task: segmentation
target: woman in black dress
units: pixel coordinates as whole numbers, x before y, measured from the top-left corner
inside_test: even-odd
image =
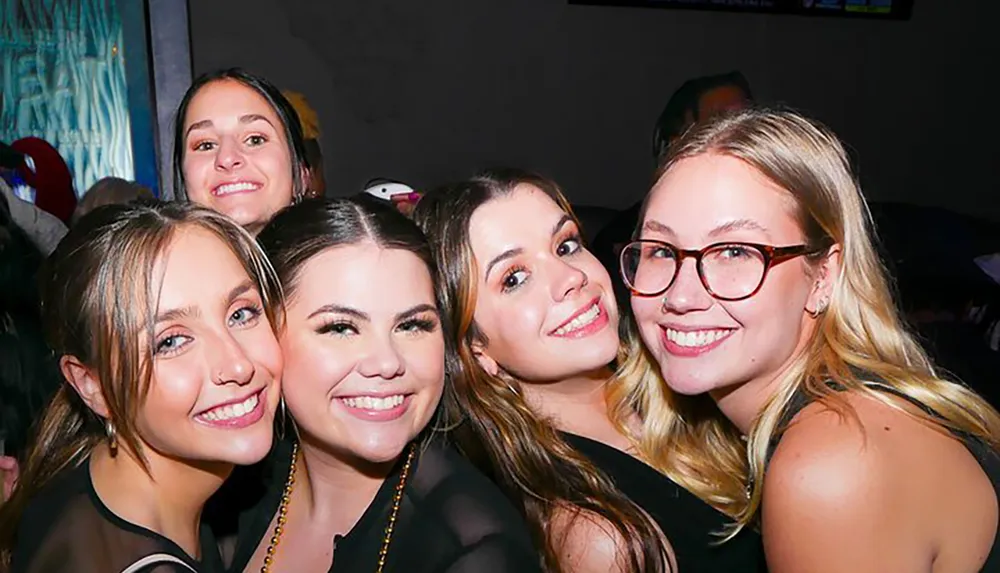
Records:
[[[610,367],[619,351],[618,313],[608,271],[583,246],[578,223],[556,184],[540,176],[512,170],[485,173],[469,180],[429,192],[417,205],[415,216],[436,251],[442,294],[461,358],[454,377],[461,408],[451,413],[462,450],[490,473],[528,517],[551,571],[652,571],[667,565],[658,557],[672,548],[679,571],[755,571],[760,558],[759,539],[749,532],[721,548],[714,545],[729,519],[648,465],[634,448],[634,430],[640,426],[642,414],[628,398],[615,393],[624,383]],[[562,528],[566,513],[587,516],[583,523],[600,523],[603,527]],[[669,547],[659,541],[661,533],[669,540]]]
[[[261,468],[265,492],[239,518],[239,535],[230,566],[230,571],[403,571],[416,573],[529,572],[538,570],[537,555],[522,519],[497,488],[467,461],[436,438],[432,422],[445,389],[445,337],[436,301],[430,252],[418,227],[391,207],[361,198],[328,201],[310,200],[281,211],[258,236],[278,272],[288,298],[280,337],[285,361],[285,402],[289,416],[285,438]]]
[[[12,498],[0,507],[0,569],[34,573],[130,571],[143,563],[166,564],[170,571],[220,571],[221,561],[211,531],[198,525],[204,504],[237,465],[260,462],[272,446],[272,423],[280,392],[281,354],[271,325],[274,309],[280,305],[278,282],[254,239],[236,224],[212,211],[190,205],[163,204],[155,206],[107,206],[94,211],[77,223],[42,267],[42,312],[48,338],[66,381],[46,410]]]

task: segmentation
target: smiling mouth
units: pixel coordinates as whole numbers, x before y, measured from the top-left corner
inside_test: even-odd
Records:
[[[263,405],[261,401],[263,390],[260,390],[240,403],[222,405],[211,409],[195,416],[197,420],[213,426],[239,426],[254,422],[262,416]]]
[[[370,396],[364,396],[341,398],[340,399],[348,408],[378,411],[390,410],[399,406],[405,401],[405,395],[401,394],[382,397]]]
[[[555,330],[553,334],[557,336],[565,336],[586,327],[598,319],[601,315],[601,309],[599,300],[586,310],[575,317],[567,323]]]
[[[679,346],[689,348],[697,348],[709,346],[729,336],[734,331],[731,329],[719,329],[688,331],[682,331],[669,328],[664,328],[668,340]]]
[[[261,184],[252,182],[241,181],[239,182],[228,183],[217,186],[213,189],[212,194],[218,197],[233,194],[254,191],[261,189]]]

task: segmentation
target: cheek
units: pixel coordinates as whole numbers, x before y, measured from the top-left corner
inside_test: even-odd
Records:
[[[163,430],[160,424],[171,424],[182,418],[186,418],[191,415],[198,402],[205,380],[205,372],[201,366],[204,362],[197,357],[197,353],[190,352],[173,360],[159,361],[155,366],[148,394],[142,408],[144,422],[140,422],[140,426],[144,426],[154,431]]]
[[[406,353],[406,360],[407,368],[419,382],[422,389],[428,389],[432,395],[439,395],[443,389],[445,372],[444,361],[444,340],[440,335],[421,343],[415,344]]]
[[[646,339],[648,333],[654,333],[659,329],[658,322],[662,314],[661,310],[662,304],[661,299],[652,297],[648,298],[637,297],[633,296],[631,299],[631,306],[633,313],[634,319],[647,345],[651,347],[655,346],[651,341]]]
[[[264,322],[245,332],[238,340],[245,354],[258,369],[262,368],[275,379],[280,379],[283,371],[284,361],[281,347],[271,328],[268,323]]]
[[[182,162],[182,173],[188,198],[192,201],[200,203],[204,203],[209,198],[208,179],[212,162],[209,157],[202,155],[186,155]]]
[[[354,367],[354,361],[347,356],[345,352],[331,347],[331,343],[322,341],[321,336],[311,333],[299,336],[286,335],[282,337],[281,346],[284,359],[284,372],[282,390],[289,407],[295,410],[302,410],[298,406],[308,407],[328,403],[328,393],[347,377]]]

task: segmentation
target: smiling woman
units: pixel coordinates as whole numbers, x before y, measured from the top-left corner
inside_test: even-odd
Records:
[[[435,295],[433,265],[425,239],[416,225],[389,205],[364,198],[305,202],[281,211],[261,233],[259,239],[274,263],[289,298],[280,338],[286,365],[284,395],[293,428],[264,464],[266,491],[242,516],[231,571],[406,571],[412,573],[506,573],[538,571],[537,554],[521,519],[499,491],[467,461],[442,442],[432,423],[443,396],[449,393],[445,378],[447,339]]]
[[[226,218],[208,209],[175,203],[152,206],[105,206],[80,219],[43,267],[43,312],[49,343],[58,355],[65,382],[44,415],[12,499],[0,507],[0,553],[13,572],[118,572],[150,556],[202,571],[221,570],[217,546],[209,531],[198,526],[203,505],[237,465],[254,464],[271,449],[273,416],[279,395],[282,359],[271,325],[281,301],[277,278],[251,236]]]
[[[253,234],[258,233],[278,210],[302,199],[308,190],[309,169],[300,122],[293,108],[276,87],[263,78],[239,69],[228,69],[206,74],[196,79],[183,98],[177,112],[174,137],[174,178],[177,196],[213,209],[231,217]]]

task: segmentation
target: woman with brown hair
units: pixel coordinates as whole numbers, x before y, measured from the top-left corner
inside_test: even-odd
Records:
[[[365,197],[324,201],[309,200],[281,211],[258,236],[280,277],[288,298],[279,336],[285,362],[283,393],[288,415],[284,436],[262,467],[264,495],[238,495],[236,501],[251,504],[240,514],[238,538],[229,567],[233,571],[292,571],[446,573],[530,573],[538,570],[537,552],[521,518],[496,486],[440,439],[439,403],[450,394],[445,374],[447,326],[442,323],[434,286],[434,266],[425,238],[415,224],[390,206]]]
[[[212,532],[198,524],[204,504],[236,467],[261,461],[272,445],[272,422],[279,395],[282,358],[271,324],[281,303],[277,279],[253,238],[230,220],[207,209],[175,203],[152,206],[106,206],[82,218],[46,262],[42,271],[42,313],[47,336],[66,382],[46,409],[12,498],[0,507],[0,568],[18,573],[101,572],[135,571],[151,564],[171,563],[179,570],[217,571],[222,569]]]
[[[674,555],[680,571],[755,571],[759,545],[747,535],[747,544],[713,549],[711,531],[724,527],[725,517],[664,477],[637,457],[627,430],[640,424],[639,415],[629,403],[615,401],[612,390],[621,384],[611,367],[619,350],[618,315],[609,275],[583,246],[577,221],[557,186],[543,177],[514,170],[492,171],[430,192],[416,205],[415,218],[428,235],[437,261],[442,303],[457,346],[459,360],[450,366],[459,404],[447,413],[460,448],[504,489],[528,520],[548,571],[670,571]],[[611,421],[614,412],[624,413],[620,426]]]

